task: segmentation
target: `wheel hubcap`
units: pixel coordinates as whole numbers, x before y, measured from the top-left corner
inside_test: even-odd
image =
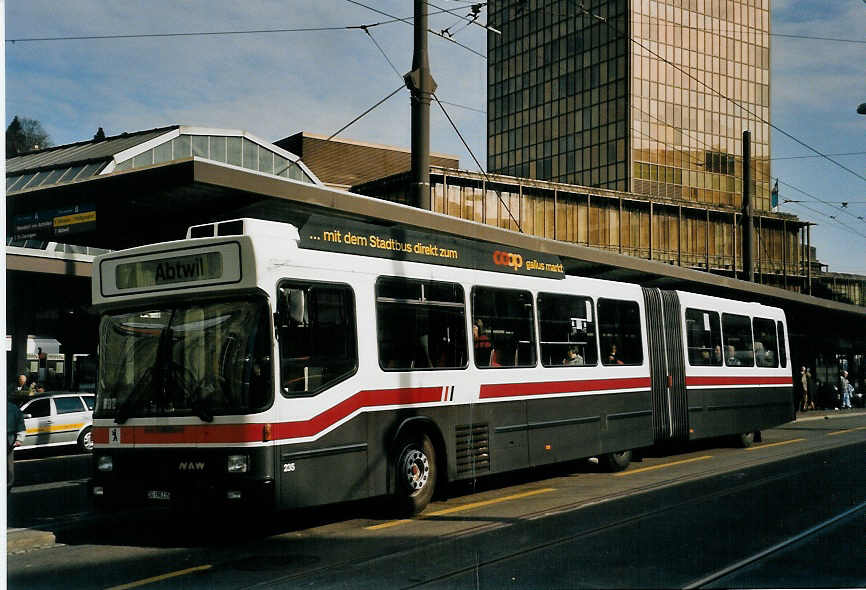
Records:
[[[427,457],[422,451],[415,449],[411,449],[405,452],[402,463],[404,473],[408,487],[413,491],[421,490],[427,483],[429,476],[429,462]]]

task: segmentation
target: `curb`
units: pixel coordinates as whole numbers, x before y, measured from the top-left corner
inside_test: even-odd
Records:
[[[18,528],[18,529],[7,529],[7,554],[24,552],[30,550],[50,547],[55,545],[56,539],[54,532],[35,529],[30,529]]]
[[[815,413],[815,415],[799,416],[792,422],[805,422],[810,421],[830,419],[852,417],[866,416],[866,411],[848,411],[840,410],[836,411],[832,410],[814,410],[805,413],[810,414]]]

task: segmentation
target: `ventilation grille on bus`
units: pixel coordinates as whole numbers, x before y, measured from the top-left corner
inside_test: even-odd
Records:
[[[486,422],[482,424],[462,425],[456,425],[456,458],[458,475],[474,474],[490,472],[489,426]]]

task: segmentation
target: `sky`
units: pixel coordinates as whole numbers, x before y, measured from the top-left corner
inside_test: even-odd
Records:
[[[402,85],[401,75],[412,69],[412,27],[375,11],[410,20],[414,8],[409,0],[248,0],[241,2],[222,0],[74,0],[13,0],[6,2],[6,124],[16,115],[41,121],[55,145],[90,139],[100,126],[110,135],[176,124],[245,130],[271,142],[301,131],[331,135]],[[810,237],[820,259],[831,271],[866,274],[866,116],[856,114],[857,105],[866,101],[866,0],[771,0],[771,71],[772,175],[779,179],[781,210],[816,224]],[[461,45],[430,35],[430,63],[438,95],[471,150],[467,149],[438,106],[431,106],[431,151],[459,156],[462,169],[479,170],[470,152],[486,167],[486,31],[440,9],[469,13],[466,0],[431,0],[430,29],[448,30]],[[408,91],[403,90],[339,135],[344,138],[409,148],[410,111]],[[50,41],[22,41],[31,38],[238,31],[312,28],[333,30]],[[813,150],[832,157],[836,165]],[[484,9],[478,22],[487,21]]]

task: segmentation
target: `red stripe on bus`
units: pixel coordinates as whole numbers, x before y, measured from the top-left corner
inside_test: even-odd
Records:
[[[727,385],[792,385],[792,379],[789,377],[773,377],[769,376],[765,377],[741,376],[695,376],[686,378],[686,386],[711,386],[716,385],[720,386]]]
[[[279,439],[308,437],[316,435],[361,408],[395,405],[406,405],[441,401],[442,387],[437,387],[385,389],[387,390],[369,390],[360,392],[309,420],[303,421],[274,424],[275,438]]]
[[[481,385],[480,396],[483,399],[536,395],[585,392],[607,390],[645,388],[650,387],[650,377],[636,377],[632,378],[598,379],[546,382],[495,384]]]
[[[196,444],[258,442],[263,440],[263,423],[245,424],[222,424],[116,427],[93,427],[93,442],[99,444],[108,444],[110,429],[120,428],[120,444]],[[379,406],[404,405],[432,402],[441,402],[443,388],[438,387],[406,388],[361,391],[350,398],[308,420],[272,424],[272,439],[282,439],[307,437],[316,435],[360,409]]]

